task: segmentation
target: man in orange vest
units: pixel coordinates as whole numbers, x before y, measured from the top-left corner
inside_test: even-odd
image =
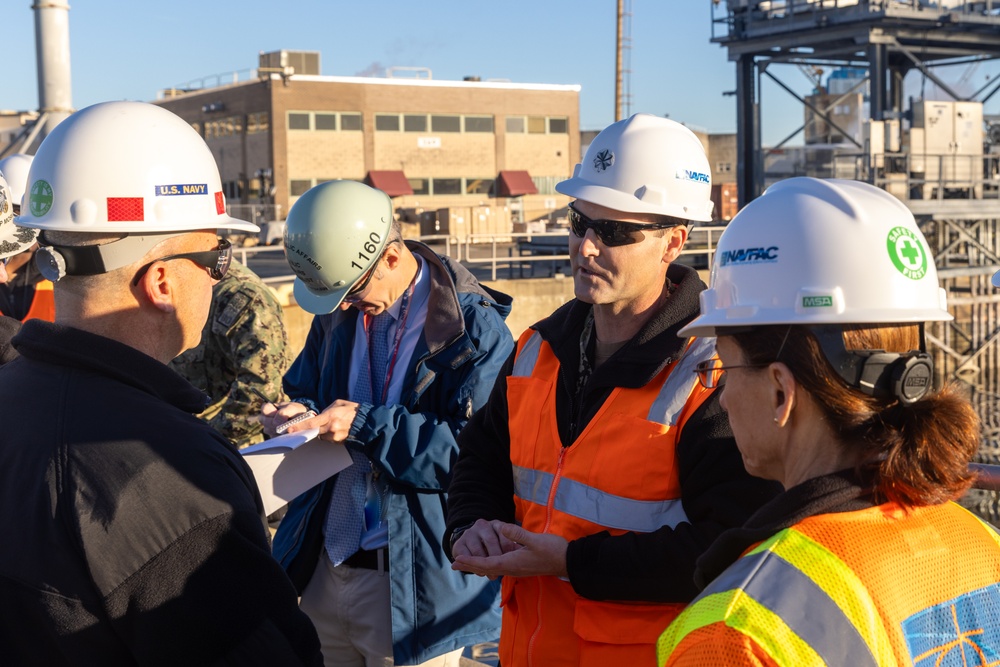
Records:
[[[703,146],[690,130],[671,120],[640,114],[609,126],[596,137],[571,179],[558,183],[556,190],[571,197],[569,246],[576,298],[524,333],[485,407],[476,413],[459,437],[460,452],[449,489],[446,541],[456,569],[502,580],[501,665],[569,665],[592,666],[652,664],[661,623],[674,618],[697,593],[693,580],[696,559],[725,528],[738,526],[779,487],[748,477],[715,391],[700,386],[694,371],[699,362],[714,358],[714,342],[677,338],[677,331],[697,315],[704,284],[693,269],[676,263],[693,222],[711,220],[710,169]]]
[[[8,258],[6,266],[6,280],[0,283],[0,315],[9,317],[22,322],[31,319],[40,319],[54,322],[55,312],[52,283],[43,277],[33,262],[36,246],[32,242],[27,249],[23,248],[14,255]],[[9,186],[8,201],[12,210],[11,215],[16,216],[20,215],[19,205],[24,194],[29,169],[33,156],[21,154],[14,154],[0,160],[0,171]]]
[[[22,254],[27,255],[24,251],[34,246],[37,235],[37,230],[20,227],[14,223],[15,210],[11,189],[0,172],[0,288],[5,287],[9,277],[8,266],[13,264],[12,260],[19,260]],[[20,328],[21,322],[17,319],[0,314],[0,366],[16,357],[17,353],[10,344],[10,340]]]

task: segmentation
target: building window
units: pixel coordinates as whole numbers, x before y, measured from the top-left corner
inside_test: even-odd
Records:
[[[289,194],[294,197],[303,195],[306,192],[312,187],[312,181],[307,179],[301,180],[291,180],[290,185]]]
[[[491,133],[494,131],[493,118],[490,116],[464,116],[465,130],[467,132],[476,132]]]
[[[527,120],[527,128],[529,134],[545,134],[547,130],[547,119],[543,116],[529,116]]]
[[[426,132],[428,127],[427,116],[425,115],[419,115],[409,114],[403,116],[403,129],[407,132]]]
[[[441,195],[455,195],[462,194],[462,178],[434,178],[432,181],[432,188],[434,196]]]
[[[522,116],[510,116],[506,118],[506,133],[516,133],[520,134],[525,132],[525,118]]]
[[[414,195],[428,195],[430,191],[429,188],[429,181],[425,178],[407,178],[408,181],[413,191]]]
[[[262,132],[267,132],[269,129],[269,112],[256,112],[258,113],[249,114],[247,118],[247,133],[252,134]]]
[[[495,179],[489,178],[466,178],[465,194],[475,194],[488,195],[493,188]]]
[[[316,113],[314,118],[315,130],[320,131],[335,131],[337,128],[337,118],[335,113]]]
[[[719,162],[716,166],[716,171],[722,173],[728,173],[732,171],[732,164],[729,162]]]
[[[359,113],[340,113],[340,123],[341,131],[361,131],[363,128],[363,124],[362,115]]]
[[[400,129],[400,120],[398,115],[375,114],[375,127],[376,131],[394,131],[398,132]]]
[[[431,132],[461,132],[461,117],[448,115],[431,115]]]
[[[311,129],[311,114],[304,112],[288,112],[288,130],[307,130]]]
[[[548,119],[549,125],[549,134],[564,134],[568,133],[568,118],[560,118],[552,117]]]

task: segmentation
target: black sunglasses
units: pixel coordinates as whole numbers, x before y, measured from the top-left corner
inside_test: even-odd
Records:
[[[666,229],[678,226],[678,222],[665,222],[639,223],[589,218],[569,205],[569,215],[571,228],[576,237],[584,238],[588,229],[592,229],[604,245],[608,247],[613,247],[638,243],[644,239],[643,231]]]
[[[140,268],[133,280],[133,286],[137,285],[139,281],[153,263],[160,261],[165,261],[177,259],[187,259],[208,270],[213,280],[219,281],[226,275],[232,259],[232,245],[227,239],[219,239],[219,244],[217,248],[212,250],[171,255],[156,259]]]

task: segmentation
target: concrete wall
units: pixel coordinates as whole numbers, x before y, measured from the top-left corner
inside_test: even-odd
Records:
[[[573,298],[574,294],[572,278],[540,278],[536,279],[502,280],[483,283],[494,289],[514,297],[512,310],[506,321],[515,339],[529,326],[549,315],[560,306]],[[293,347],[297,353],[303,347],[313,316],[300,308],[294,301],[290,284],[277,286],[274,290],[284,307],[285,324]],[[708,282],[708,271],[700,271],[702,280]]]
[[[549,278],[547,279],[501,280],[483,283],[494,289],[506,293],[514,298],[512,310],[506,321],[515,338],[533,323],[547,316],[562,304],[573,298],[573,280],[566,278]],[[292,295],[291,284],[272,287],[283,307],[286,328],[293,348],[297,354],[303,347],[310,327],[313,316],[303,310],[296,304]]]

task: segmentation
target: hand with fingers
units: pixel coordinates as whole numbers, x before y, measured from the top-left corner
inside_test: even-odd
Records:
[[[490,521],[480,519],[461,534],[452,547],[453,562],[452,569],[467,572],[494,579],[499,576],[529,576],[550,575],[564,578],[568,576],[566,565],[567,540],[557,535],[530,532],[517,525],[496,520]]]

